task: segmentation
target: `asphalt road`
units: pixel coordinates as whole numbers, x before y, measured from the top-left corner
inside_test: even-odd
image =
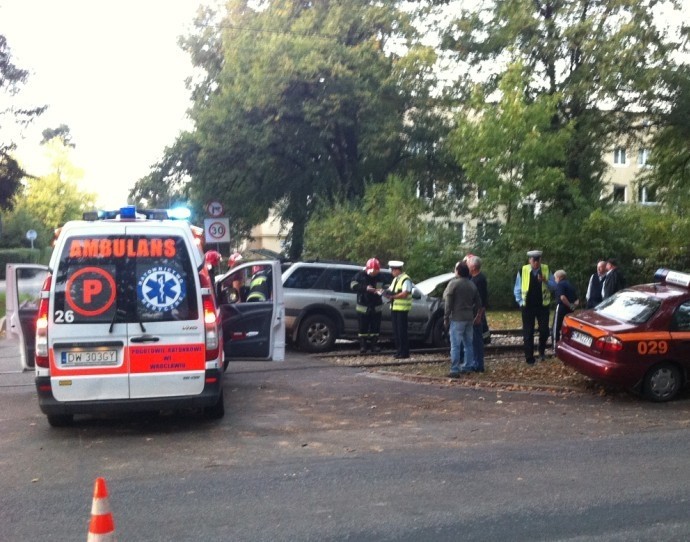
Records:
[[[226,417],[218,422],[205,422],[194,412],[78,420],[73,428],[51,429],[37,408],[31,374],[13,371],[13,350],[0,342],[0,538],[5,541],[86,539],[94,479],[102,475],[107,481],[118,541],[264,541],[395,540],[399,541],[516,540],[687,540],[690,536],[690,400],[656,406],[628,396],[611,398],[473,389],[440,382],[421,384],[342,367],[292,353],[284,364],[237,364],[230,367],[225,384]]]

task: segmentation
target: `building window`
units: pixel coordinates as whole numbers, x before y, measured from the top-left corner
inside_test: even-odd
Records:
[[[626,149],[622,147],[617,147],[619,148],[614,149],[614,155],[613,160],[614,164],[619,165],[625,165],[626,163]]]
[[[498,238],[500,231],[500,227],[498,223],[494,222],[489,222],[485,223],[479,222],[477,225],[477,241],[483,244],[490,244]]]
[[[431,180],[422,180],[417,183],[417,198],[424,198],[430,200],[434,198],[435,194],[435,183]]]
[[[637,164],[641,167],[647,165],[649,156],[649,149],[640,149],[638,152]]]
[[[656,203],[656,197],[655,190],[649,187],[645,186],[640,186],[638,189],[638,202],[645,204],[652,204]]]
[[[458,235],[460,243],[465,243],[466,241],[466,235],[465,224],[461,222],[454,224],[456,232],[458,233]]]
[[[613,185],[613,202],[626,202],[626,187],[622,185]]]

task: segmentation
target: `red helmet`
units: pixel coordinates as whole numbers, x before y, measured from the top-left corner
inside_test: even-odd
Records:
[[[228,262],[228,266],[231,268],[238,264],[243,258],[241,254],[239,252],[235,252],[229,257]]]
[[[222,257],[220,253],[216,251],[212,250],[205,253],[205,260],[206,264],[214,267],[220,264]]]
[[[380,271],[380,263],[378,259],[374,258],[370,258],[366,263],[365,269],[367,273],[368,274],[372,274],[376,272]]]

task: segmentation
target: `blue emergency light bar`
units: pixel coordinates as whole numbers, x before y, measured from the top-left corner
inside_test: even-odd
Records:
[[[133,205],[128,205],[116,210],[104,211],[105,210],[92,211],[83,212],[83,220],[87,221],[108,220],[113,220],[117,219],[124,220],[146,219],[151,220],[165,220],[169,219],[176,220],[187,220],[191,215],[191,211],[185,207],[177,207],[170,209],[138,209]]]

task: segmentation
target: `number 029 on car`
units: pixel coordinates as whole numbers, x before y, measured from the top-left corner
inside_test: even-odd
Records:
[[[592,341],[592,337],[577,331],[573,331],[571,337],[573,341],[579,343],[588,347],[591,347]]]
[[[114,350],[81,350],[79,351],[62,351],[60,361],[61,366],[68,367],[99,365],[117,365],[117,352]]]

